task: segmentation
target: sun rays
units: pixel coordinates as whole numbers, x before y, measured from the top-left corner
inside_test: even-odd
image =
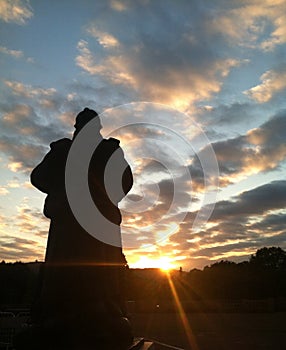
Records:
[[[192,350],[199,350],[197,343],[192,330],[189,323],[186,313],[183,307],[178,294],[174,283],[172,278],[172,274],[168,272],[166,274],[172,295],[174,299],[175,305],[178,313],[189,344]]]

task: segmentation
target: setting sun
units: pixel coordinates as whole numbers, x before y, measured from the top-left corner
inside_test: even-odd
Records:
[[[131,268],[158,268],[164,271],[167,271],[176,268],[176,266],[174,265],[169,257],[162,257],[155,259],[150,258],[143,256],[136,262],[130,265]]]

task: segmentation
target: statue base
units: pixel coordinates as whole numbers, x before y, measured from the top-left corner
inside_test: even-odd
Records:
[[[150,350],[155,349],[154,345],[153,343],[149,341],[145,341],[144,338],[135,338],[133,342],[133,343],[128,350]]]
[[[75,326],[71,328],[64,325],[48,325],[44,326],[32,325],[28,326],[16,335],[14,339],[14,348],[17,350],[97,350],[121,350],[138,349],[133,347],[140,344],[134,343],[131,328],[127,319],[122,318],[120,323],[117,324],[109,329],[104,329],[99,326],[93,327],[79,328]]]

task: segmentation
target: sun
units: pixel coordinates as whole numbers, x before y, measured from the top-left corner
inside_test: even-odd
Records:
[[[174,269],[174,265],[173,264],[170,260],[170,259],[166,257],[162,257],[156,262],[158,262],[158,266],[161,270],[166,271],[170,271],[168,270]]]
[[[166,272],[172,269],[176,268],[171,259],[168,257],[150,258],[145,256],[141,256],[138,261],[130,265],[131,268],[158,268]]]

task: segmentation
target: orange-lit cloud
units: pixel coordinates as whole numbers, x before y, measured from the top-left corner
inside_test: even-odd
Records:
[[[170,242],[173,242],[182,255],[187,251],[191,260],[196,264],[200,259],[205,262],[209,259],[213,261],[224,259],[228,259],[235,260],[245,258],[259,248],[271,244],[279,246],[284,246],[286,224],[285,223],[285,209],[282,213],[280,208],[285,207],[286,201],[286,181],[276,181],[244,192],[234,198],[226,201],[221,201],[217,203],[209,224],[209,228],[205,228],[198,232],[192,232],[192,226],[193,218],[191,214],[187,216],[180,226],[180,230],[175,234],[170,237]]]
[[[9,190],[5,187],[4,186],[0,186],[0,196],[4,196],[8,194],[9,194]]]
[[[212,62],[210,61],[208,67],[204,67],[204,71],[200,72],[197,68],[186,62],[182,68],[179,65],[177,68],[155,62],[158,66],[158,70],[154,73],[152,66],[147,65],[144,61],[144,48],[140,48],[129,51],[125,50],[124,46],[115,54],[111,53],[103,58],[98,57],[89,48],[87,41],[81,40],[78,44],[79,54],[76,59],[77,65],[90,74],[102,76],[114,84],[119,84],[128,85],[135,89],[140,95],[142,99],[168,104],[182,110],[186,109],[192,103],[198,100],[209,98],[211,95],[220,91],[222,78],[228,75],[231,69],[241,64],[238,60],[232,59],[222,59]],[[105,46],[111,47],[117,45],[117,41],[110,40],[115,44]]]
[[[127,10],[127,5],[126,1],[115,0],[111,0],[110,2],[110,6],[113,10],[121,12]]]
[[[31,85],[26,85],[20,82],[6,80],[5,83],[12,91],[14,94],[22,96],[28,98],[32,98],[37,96],[42,97],[47,97],[52,96],[56,93],[56,89],[52,88],[47,89],[39,88],[32,87]]]
[[[265,103],[272,99],[273,96],[279,92],[283,91],[286,87],[286,66],[282,66],[280,69],[272,70],[267,71],[262,75],[260,79],[262,83],[244,92],[249,96],[249,97],[260,103]]]
[[[218,161],[220,172],[220,186],[223,187],[233,182],[237,182],[246,177],[251,175],[276,169],[286,158],[285,136],[284,132],[286,125],[285,111],[282,111],[257,128],[250,130],[244,135],[213,143],[212,145]],[[198,159],[195,159],[190,168],[198,182],[202,181],[202,173]]]
[[[22,25],[26,23],[33,15],[33,11],[31,7],[29,2],[25,0],[1,0],[0,3],[0,19],[1,19],[6,22],[13,22]]]
[[[112,35],[106,32],[101,31],[98,29],[97,29],[95,25],[92,25],[87,28],[87,33],[96,39],[99,43],[101,45],[105,48],[110,48],[119,46],[119,43],[117,39]]]
[[[113,83],[118,84],[129,84],[134,85],[134,79],[128,72],[126,68],[128,64],[126,57],[118,56],[113,56],[111,55],[103,60],[97,59],[88,46],[88,42],[84,40],[80,40],[77,46],[79,54],[76,58],[77,65],[87,72],[92,75],[96,75],[97,74],[105,77]]]
[[[273,50],[275,46],[286,42],[286,5],[284,0],[279,0],[275,1],[269,0],[263,2],[255,0],[248,0],[246,1],[230,1],[228,6],[222,10],[220,14],[210,21],[209,25],[210,29],[218,32],[230,38],[232,44],[236,44],[252,48],[259,47],[263,50]],[[273,29],[267,39],[263,36],[269,23],[273,24]]]

